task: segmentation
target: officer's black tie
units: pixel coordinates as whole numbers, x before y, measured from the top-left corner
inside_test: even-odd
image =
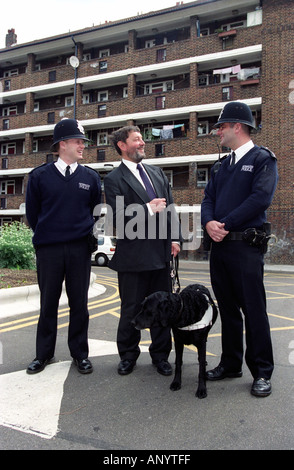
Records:
[[[229,164],[234,165],[235,163],[235,158],[236,156],[234,150],[231,155],[231,163]]]
[[[65,175],[66,178],[69,178],[70,174],[70,167],[69,164],[66,168]]]
[[[152,200],[157,197],[155,192],[146,174],[145,173],[141,164],[139,164],[138,163],[137,168],[139,171],[140,175],[145,187],[147,193],[150,198],[150,200]]]

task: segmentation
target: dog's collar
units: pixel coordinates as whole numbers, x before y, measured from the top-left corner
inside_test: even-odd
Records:
[[[213,314],[213,309],[211,303],[209,303],[209,306],[201,320],[193,324],[183,327],[179,328],[178,326],[178,329],[183,330],[188,330],[188,331],[205,328],[206,327],[212,324]]]

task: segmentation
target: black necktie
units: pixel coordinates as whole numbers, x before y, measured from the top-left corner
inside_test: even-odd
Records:
[[[70,174],[70,167],[69,164],[66,168],[65,175],[66,178],[69,178]]]
[[[230,165],[234,165],[235,163],[235,156],[236,158],[234,150],[231,155],[231,161]]]
[[[145,187],[147,193],[150,198],[150,200],[152,200],[157,197],[155,192],[146,174],[145,173],[141,164],[138,164],[137,166],[137,170],[138,168],[142,180]]]

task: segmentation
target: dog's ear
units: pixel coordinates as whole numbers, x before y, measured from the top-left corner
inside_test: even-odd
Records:
[[[177,294],[166,294],[165,298],[161,299],[161,300],[158,305],[158,310],[160,317],[160,324],[164,327],[170,326],[170,322],[171,314],[170,316],[171,310],[171,297]]]

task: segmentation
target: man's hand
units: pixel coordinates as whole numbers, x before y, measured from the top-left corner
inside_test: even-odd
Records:
[[[210,221],[206,224],[206,228],[207,232],[213,241],[217,242],[221,242],[224,238],[229,232],[224,229],[224,223],[222,223],[212,220],[214,221]]]
[[[172,241],[171,252],[172,256],[176,257],[180,251],[180,247],[179,243],[173,242]]]
[[[152,212],[155,213],[162,212],[166,207],[166,199],[164,198],[156,198],[149,202]]]

